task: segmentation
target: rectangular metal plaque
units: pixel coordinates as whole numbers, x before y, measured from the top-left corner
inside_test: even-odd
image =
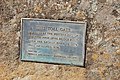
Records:
[[[21,34],[21,60],[29,61],[46,62],[50,63],[67,64],[79,66],[84,66],[85,50],[85,42],[86,26],[86,22],[78,22],[60,21],[49,20],[35,19],[30,19],[25,18],[21,19],[22,23]]]

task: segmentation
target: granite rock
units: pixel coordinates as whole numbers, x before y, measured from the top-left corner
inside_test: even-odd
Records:
[[[119,80],[120,76],[120,18],[120,0],[0,0],[0,80]],[[21,61],[19,55],[20,57],[20,30],[21,18],[33,18],[48,19],[52,19],[56,20],[61,19],[61,20],[80,21],[87,21],[88,25],[87,27],[86,42],[86,59],[85,68],[72,66],[62,65],[46,64],[42,63],[26,62]]]

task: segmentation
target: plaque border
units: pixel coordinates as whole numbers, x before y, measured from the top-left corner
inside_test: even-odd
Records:
[[[46,19],[32,18],[21,18],[21,23],[20,36],[20,61],[29,62],[43,63],[51,64],[60,65],[66,65],[71,66],[84,67],[85,69],[86,55],[86,40],[87,36],[86,38],[87,30],[87,21],[74,21],[64,20],[60,20]],[[85,26],[85,30],[84,33],[85,31],[84,36],[84,40],[83,53],[84,53],[83,56],[84,60],[83,58],[83,65],[67,64],[61,63],[54,62],[56,63],[52,62],[49,62],[37,61],[26,60],[22,59],[22,51],[23,47],[22,49],[23,41],[22,43],[23,36],[23,32],[22,34],[23,28],[23,20],[28,20],[41,21],[54,22],[67,23],[81,24],[85,24],[84,28]]]

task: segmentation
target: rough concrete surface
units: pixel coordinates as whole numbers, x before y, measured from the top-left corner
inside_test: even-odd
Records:
[[[0,0],[0,80],[119,80],[120,78],[120,0]],[[19,45],[20,39],[20,30],[21,26],[20,23],[21,18],[30,18],[49,19],[58,20],[58,19],[62,20],[77,21],[87,21],[88,25],[87,27],[86,50],[86,59],[85,68],[72,66],[64,65],[44,64],[45,63],[24,62],[20,61],[19,54],[20,56],[20,43]]]

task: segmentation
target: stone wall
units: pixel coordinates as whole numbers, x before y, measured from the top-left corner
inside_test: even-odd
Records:
[[[120,0],[0,0],[0,80],[119,80],[120,78]],[[88,25],[87,27],[86,52],[86,59],[85,68],[72,66],[64,65],[57,65],[40,63],[28,62],[24,62],[20,61],[19,57],[20,55],[20,35],[21,21],[20,23],[21,18],[34,18],[60,20],[81,21],[87,21]]]

